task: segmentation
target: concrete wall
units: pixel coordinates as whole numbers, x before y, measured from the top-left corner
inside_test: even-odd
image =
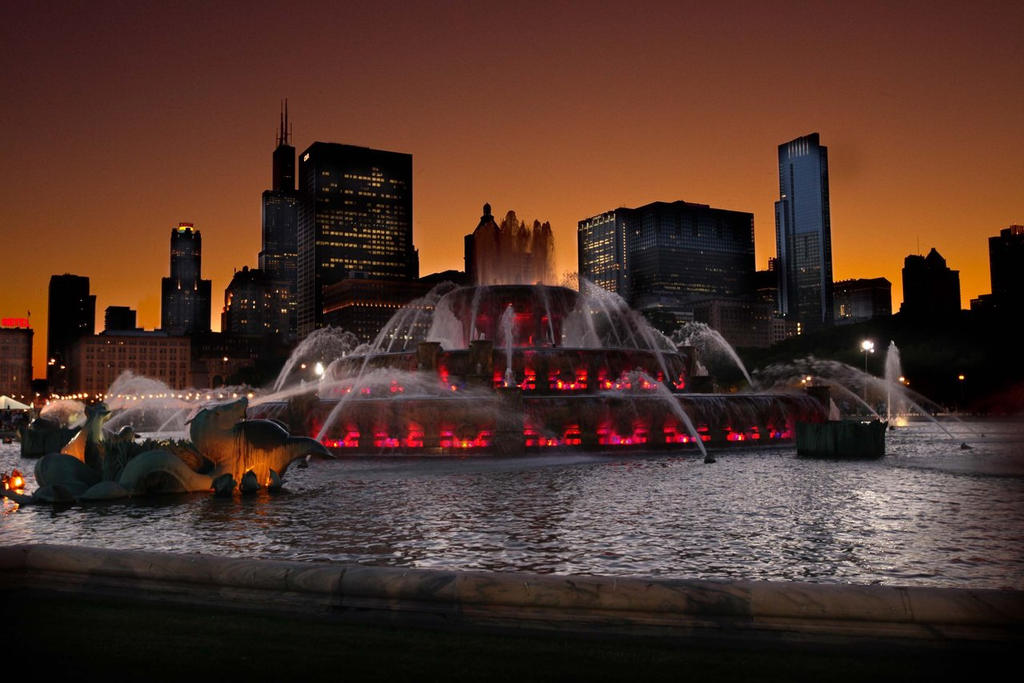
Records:
[[[214,605],[239,609],[389,623],[466,628],[530,629],[589,633],[812,641],[895,640],[908,643],[1005,642],[1024,640],[1024,591],[1014,591],[816,584],[789,582],[734,582],[432,570],[247,559],[64,546],[24,545],[0,547],[0,590],[27,589],[191,605]]]

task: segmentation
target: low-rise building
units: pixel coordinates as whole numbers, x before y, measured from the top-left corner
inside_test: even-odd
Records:
[[[173,389],[185,389],[191,385],[191,343],[188,337],[171,336],[161,331],[139,331],[130,332],[104,333],[79,339],[72,348],[71,389],[75,392],[84,392],[92,395],[106,392],[117,377],[126,370],[163,382]]]
[[[21,402],[26,402],[31,395],[33,330],[29,326],[28,318],[4,318],[0,324],[0,395],[7,395]]]
[[[767,347],[771,345],[773,333],[773,304],[748,298],[714,298],[695,302],[693,306],[694,321],[706,323],[717,331],[734,347]]]

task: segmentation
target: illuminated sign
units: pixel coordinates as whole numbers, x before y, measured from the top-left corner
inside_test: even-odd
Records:
[[[16,328],[29,329],[29,318],[2,318],[0,321],[0,327],[7,328]]]

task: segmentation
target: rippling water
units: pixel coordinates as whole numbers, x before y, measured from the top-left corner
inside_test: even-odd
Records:
[[[201,494],[165,497],[141,502],[83,505],[58,510],[42,506],[20,508],[4,500],[0,543],[54,543],[374,565],[716,579],[755,579],[1024,589],[1024,422],[943,423],[954,433],[954,441],[929,422],[889,432],[887,458],[871,462],[814,461],[796,458],[794,449],[732,450],[718,452],[718,463],[705,465],[695,453],[639,455],[549,455],[514,458],[365,458],[313,463],[309,468],[289,470],[284,493],[224,500]],[[20,460],[15,444],[0,446],[0,470],[31,469],[35,462]],[[960,441],[971,443],[973,450],[960,450]]]

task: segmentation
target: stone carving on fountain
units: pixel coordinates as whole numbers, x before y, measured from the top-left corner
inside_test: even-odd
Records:
[[[337,359],[321,358],[327,369],[320,381],[279,400],[267,396],[252,402],[251,416],[280,418],[339,453],[516,453],[545,450],[613,450],[625,448],[696,448],[704,452],[705,445],[765,444],[792,441],[795,421],[825,419],[820,402],[800,392],[721,394],[693,391],[708,386],[709,378],[697,376],[696,350],[675,345],[616,295],[582,281],[580,291],[535,282],[551,280],[550,226],[537,222],[531,231],[511,213],[497,227],[487,205],[473,239],[476,287],[444,287],[400,310],[370,345]]]
[[[207,406],[199,410],[190,422],[191,442],[147,440],[136,444],[130,429],[108,437],[101,426],[113,415],[102,402],[88,406],[86,423],[59,453],[50,453],[38,459],[34,472],[38,488],[31,494],[4,490],[3,495],[20,503],[49,503],[66,504],[85,501],[110,500],[151,494],[213,491],[220,495],[231,495],[237,487],[243,493],[250,493],[261,488],[280,489],[286,469],[292,462],[312,456],[334,457],[321,443],[306,437],[291,437],[280,424],[267,420],[244,420],[248,400],[244,397],[230,403]]]

